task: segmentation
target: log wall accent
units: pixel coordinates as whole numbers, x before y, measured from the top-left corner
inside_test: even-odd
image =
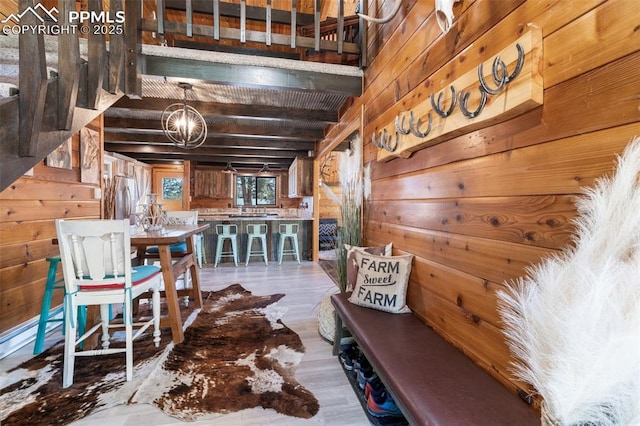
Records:
[[[71,170],[46,166],[45,161],[41,161],[32,169],[34,174],[21,177],[0,193],[0,335],[1,335],[24,323],[39,317],[48,269],[47,256],[58,254],[57,246],[51,242],[56,236],[54,220],[58,218],[101,218],[101,198],[96,199],[94,190],[102,188],[100,184],[81,183],[80,156],[80,139],[78,132],[72,136]],[[103,144],[102,115],[85,126],[99,132],[100,154],[97,160],[100,164],[100,177],[103,171],[102,160]],[[52,308],[62,303],[62,292],[56,291],[52,304]],[[62,271],[58,270],[58,278],[62,278]]]
[[[369,26],[369,55],[363,96],[353,102],[317,149],[325,154],[344,139],[345,129],[361,128],[364,144],[364,164],[371,163],[372,193],[364,212],[364,237],[368,246],[394,242],[394,253],[415,255],[408,291],[408,302],[414,313],[514,392],[524,396],[532,391],[510,374],[511,357],[503,337],[496,307],[496,291],[525,273],[525,268],[571,244],[576,198],[597,178],[612,172],[618,155],[635,135],[640,135],[640,111],[637,91],[640,86],[640,34],[632,2],[621,0],[587,0],[583,2],[517,0],[503,1],[463,0],[454,5],[455,23],[447,35],[442,35],[435,21],[432,2],[407,1],[392,22],[383,26]],[[393,121],[395,116],[422,103],[426,97],[489,58],[489,54],[513,43],[530,28],[540,29],[543,38],[541,69],[543,93],[542,105],[518,116],[462,134],[416,152],[409,158],[377,162],[377,149],[371,144],[371,133]],[[369,1],[369,11],[385,6],[389,2]]]

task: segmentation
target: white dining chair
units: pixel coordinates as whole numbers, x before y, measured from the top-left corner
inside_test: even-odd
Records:
[[[165,211],[165,225],[169,226],[174,225],[197,225],[198,221],[198,211],[193,211],[185,210],[181,211],[175,210],[177,211]],[[170,245],[171,254],[182,255],[186,254],[187,249],[186,242],[181,242]],[[157,246],[151,246],[146,248],[143,258],[148,259],[159,259],[159,251]],[[194,247],[197,251],[198,239],[198,234],[192,237]]]
[[[65,338],[63,380],[63,387],[70,387],[73,383],[75,358],[79,356],[94,356],[125,352],[126,380],[131,381],[133,373],[133,341],[153,324],[153,340],[157,348],[160,342],[160,295],[161,271],[159,267],[151,265],[141,265],[132,270],[131,259],[130,223],[128,219],[122,220],[68,220],[59,219],[55,221],[65,285]],[[78,306],[100,305],[100,322],[88,330],[83,335],[76,337]],[[134,322],[132,311],[133,300],[150,291],[152,292],[152,316]],[[75,351],[77,346],[98,330],[102,332],[101,343],[102,348],[94,350]],[[110,348],[110,330],[116,328],[125,329],[125,348]],[[109,312],[110,304],[123,305],[122,323],[111,322]]]
[[[169,226],[174,225],[198,225],[198,211],[181,210],[165,211],[165,225]],[[151,246],[146,248],[145,253],[141,256],[144,264],[149,260],[154,264],[159,264],[159,250],[157,246]],[[187,254],[187,250],[186,241],[169,245],[170,251],[173,257],[179,258]],[[196,258],[198,262],[198,245],[200,244],[202,236],[200,234],[192,235],[192,240]],[[190,268],[188,267],[183,276],[184,282],[184,288],[191,288],[191,276]],[[185,296],[185,302],[188,306],[189,299]]]

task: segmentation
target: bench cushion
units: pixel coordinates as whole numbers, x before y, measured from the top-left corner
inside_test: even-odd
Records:
[[[349,293],[339,293],[331,296],[332,302],[344,324],[350,331],[361,349],[411,424],[422,425],[540,425],[538,413],[458,350],[412,314],[393,314],[357,306],[348,301]]]

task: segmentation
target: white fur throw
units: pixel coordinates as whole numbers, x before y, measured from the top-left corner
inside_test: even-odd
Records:
[[[517,377],[535,387],[550,413],[562,425],[584,424],[621,425],[640,424],[640,137],[636,137],[620,156],[614,177],[598,179],[593,188],[586,189],[577,206],[575,245],[527,270],[528,276],[506,286],[507,290],[499,293],[499,310],[505,325],[504,330],[511,351],[518,360],[514,364]]]

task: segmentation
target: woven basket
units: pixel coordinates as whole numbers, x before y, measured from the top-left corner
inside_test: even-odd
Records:
[[[335,336],[335,310],[332,304],[329,296],[326,296],[320,303],[318,310],[319,333],[323,338],[332,343],[333,343]]]

